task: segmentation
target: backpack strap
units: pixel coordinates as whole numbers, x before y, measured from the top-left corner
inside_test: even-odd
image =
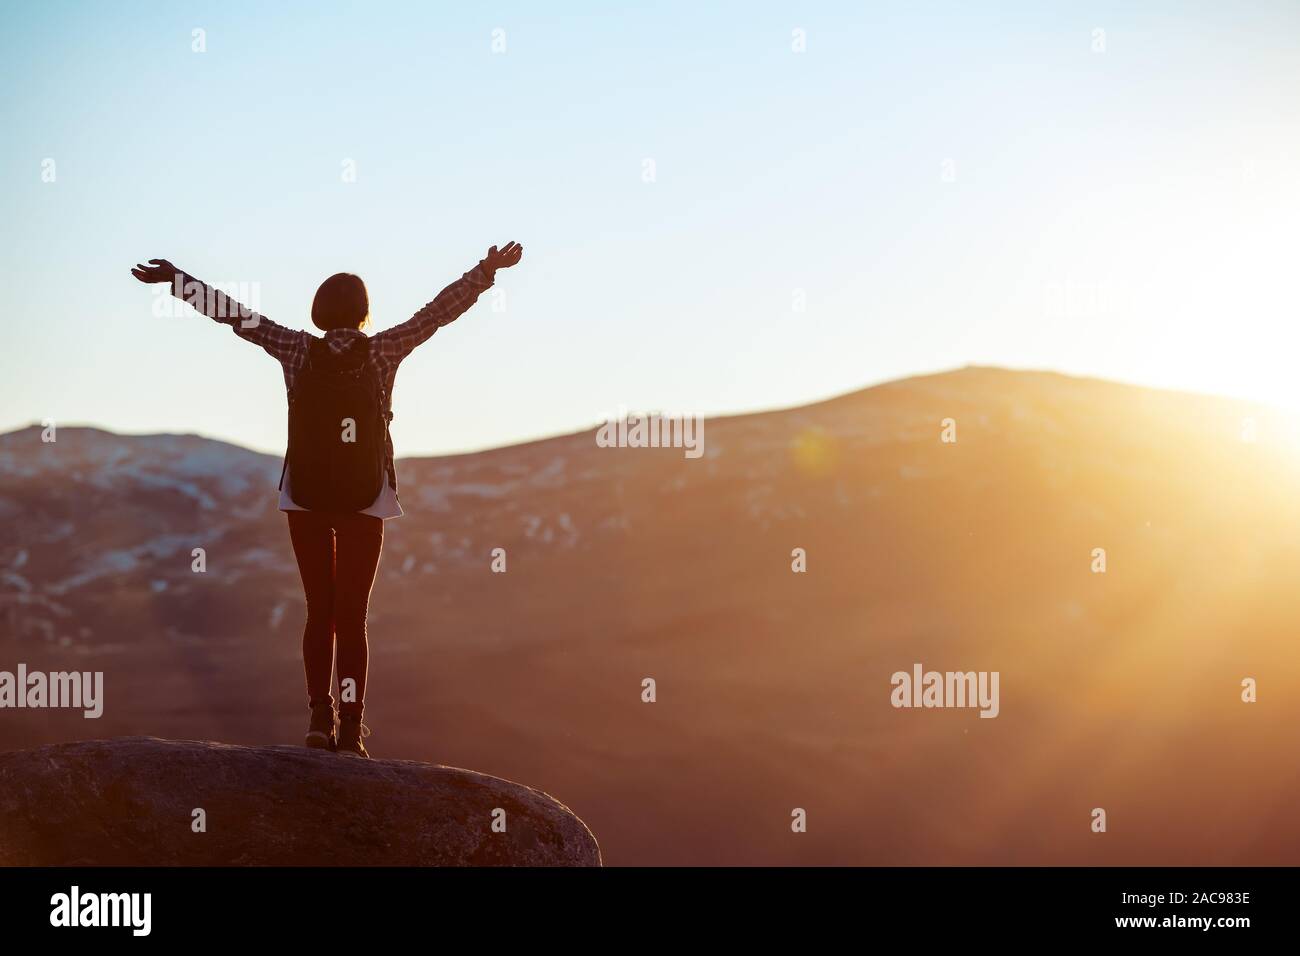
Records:
[[[315,367],[325,370],[351,370],[365,364],[370,354],[370,337],[363,337],[345,353],[336,353],[331,350],[325,339],[313,336],[308,344],[306,368]],[[352,359],[355,355],[357,361],[348,361],[345,365],[343,359]]]

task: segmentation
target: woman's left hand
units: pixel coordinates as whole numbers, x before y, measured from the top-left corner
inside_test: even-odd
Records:
[[[131,274],[144,283],[172,283],[180,270],[167,260],[161,259],[150,259],[149,265],[139,264],[131,270]]]

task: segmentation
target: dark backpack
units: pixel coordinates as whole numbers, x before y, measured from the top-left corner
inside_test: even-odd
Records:
[[[364,338],[341,356],[331,352],[323,340],[311,340],[306,365],[299,373],[289,395],[288,442],[285,467],[291,469],[291,495],[295,504],[310,511],[357,512],[373,504],[387,479],[386,466],[387,415],[384,408],[382,383],[369,359],[369,341]]]

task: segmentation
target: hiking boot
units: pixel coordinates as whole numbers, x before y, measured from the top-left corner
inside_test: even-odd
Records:
[[[363,724],[360,716],[345,713],[340,715],[337,743],[337,753],[364,758],[370,758],[368,753],[362,742],[363,738],[370,736],[370,729]]]
[[[333,703],[325,702],[311,707],[311,719],[305,743],[308,748],[317,749],[335,750],[337,739],[336,718]]]

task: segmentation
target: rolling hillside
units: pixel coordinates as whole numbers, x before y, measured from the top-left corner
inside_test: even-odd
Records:
[[[1280,436],[1285,424],[1244,403],[1039,373],[970,368],[878,386],[804,408],[706,421],[704,457],[690,461],[680,450],[598,448],[592,431],[475,454],[398,462],[404,518],[391,522],[372,604],[369,722],[373,753],[471,767],[555,793],[592,827],[608,864],[1300,864],[1300,756],[1300,454]],[[104,670],[106,713],[97,722],[61,711],[0,710],[0,750],[125,733],[258,744],[299,742],[307,715],[299,655],[303,602],[275,492],[280,460],[195,436],[127,436],[67,427],[48,445],[34,426],[0,438],[0,668]],[[894,710],[889,676],[918,662],[935,669],[1000,671],[1001,716],[984,721],[972,710]],[[1108,833],[1089,832],[1091,808],[1107,809]],[[1241,702],[1242,678],[1258,680],[1259,703]],[[490,572],[491,550],[506,548],[508,572]],[[808,833],[791,833],[792,809],[808,811]],[[791,573],[791,549],[806,549],[808,572]],[[643,678],[656,679],[657,702],[641,702]],[[940,442],[941,421],[955,420],[957,442]],[[196,547],[206,550],[207,573],[190,570]],[[1106,573],[1093,573],[1094,548],[1105,548]]]

